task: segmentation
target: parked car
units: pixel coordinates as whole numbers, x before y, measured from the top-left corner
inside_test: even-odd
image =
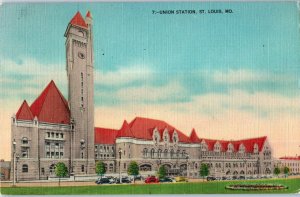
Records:
[[[177,176],[179,177],[175,177],[175,181],[178,182],[188,182],[188,179],[187,178],[182,176]]]
[[[225,178],[224,175],[221,180],[228,180],[226,176]]]
[[[245,180],[245,176],[241,176],[237,179],[244,180]]]
[[[157,183],[160,181],[154,176],[149,176],[151,177],[147,177],[145,180],[145,183]]]
[[[163,183],[168,182],[175,182],[175,180],[169,177],[164,177],[166,178],[159,179],[159,182]]]
[[[122,177],[121,180],[122,182],[121,183],[131,183],[131,180],[127,177]],[[115,182],[116,184],[120,184],[120,179],[121,178],[115,178]]]
[[[207,176],[207,181],[215,181],[217,179],[215,177],[211,176]]]
[[[113,183],[109,180],[111,179],[105,178],[98,178],[96,182],[94,183],[99,184],[111,184]]]

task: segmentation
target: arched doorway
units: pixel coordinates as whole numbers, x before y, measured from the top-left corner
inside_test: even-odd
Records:
[[[143,164],[141,165],[140,166],[140,171],[151,171],[152,170],[152,166],[149,164]]]

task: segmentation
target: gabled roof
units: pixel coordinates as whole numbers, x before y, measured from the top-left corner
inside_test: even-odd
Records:
[[[169,133],[171,139],[169,140],[172,140],[172,133],[173,133],[175,129],[177,133],[179,138],[179,142],[184,142],[188,143],[189,141],[188,137],[180,131],[171,125],[165,122],[165,121],[147,118],[140,117],[136,117],[134,120],[129,123],[130,130],[131,130],[134,137],[135,138],[148,140],[152,140],[151,130],[153,131],[154,128],[156,128],[160,131],[161,137],[162,140],[162,134],[165,129],[167,129]]]
[[[56,86],[53,80],[51,80],[51,81],[36,100],[34,101],[30,107],[30,109],[33,115],[37,117],[39,121],[43,122],[54,123],[65,124],[69,124],[70,122],[70,113],[67,101],[65,99],[61,93]]]
[[[90,11],[88,11],[86,15],[86,17],[92,18],[91,15]]]
[[[84,28],[88,28],[88,27],[85,21],[79,11],[78,11],[72,19],[71,18],[70,24]]]
[[[123,123],[123,124],[116,137],[134,137],[133,133],[132,133],[130,128],[129,125],[125,119]]]
[[[115,144],[116,135],[118,134],[118,130],[112,129],[103,128],[99,128],[95,127],[95,138],[94,143],[97,144]]]
[[[28,104],[27,104],[26,100],[24,100],[21,106],[16,114],[16,119],[21,120],[33,120],[33,118],[34,118],[32,113],[30,109]]]
[[[192,143],[200,143],[201,141],[197,135],[197,134],[194,128],[193,128],[189,138]]]

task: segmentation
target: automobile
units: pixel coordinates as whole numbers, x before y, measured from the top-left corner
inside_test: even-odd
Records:
[[[164,177],[166,178],[159,179],[159,182],[163,183],[168,182],[175,182],[175,180],[169,177]]]
[[[224,176],[220,179],[223,180],[228,180],[226,176],[225,178]]]
[[[220,177],[215,177],[215,180],[222,180],[222,178]]]
[[[241,176],[237,179],[241,180],[245,180],[245,176]]]
[[[207,181],[212,181],[216,180],[216,178],[212,176],[208,176],[207,179]]]
[[[110,180],[107,178],[98,178],[96,182],[94,183],[99,184],[112,184]]]
[[[233,176],[232,179],[233,180],[237,180],[238,179],[237,176]]]
[[[185,177],[181,176],[177,176],[176,178],[175,176],[175,181],[178,182],[188,182],[188,179]]]
[[[132,176],[132,181],[134,178],[135,182],[137,180],[143,180],[143,177],[140,175],[136,175],[138,176]]]
[[[131,180],[127,177],[122,177],[121,180],[122,182],[121,183],[131,183]],[[121,178],[115,178],[115,182],[116,184],[120,184],[120,179]]]
[[[145,183],[157,183],[160,181],[154,176],[150,176],[145,179]]]

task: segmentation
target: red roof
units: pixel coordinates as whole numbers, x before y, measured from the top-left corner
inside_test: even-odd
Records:
[[[114,144],[115,142],[116,136],[118,132],[118,130],[103,128],[95,128],[95,144]]]
[[[125,119],[123,123],[123,124],[116,137],[134,137],[132,132],[131,131],[130,127],[129,126],[129,125]]]
[[[29,106],[26,101],[27,100],[24,100],[21,106],[16,114],[16,119],[23,120],[33,120],[34,117],[33,116],[32,112],[30,110]]]
[[[192,143],[200,143],[201,141],[197,135],[194,128],[193,128],[189,138]]]
[[[85,21],[79,11],[78,11],[72,19],[71,18],[70,24],[77,26],[84,27],[82,28],[86,28],[88,27]]]
[[[34,101],[30,107],[30,109],[33,115],[37,117],[39,121],[43,122],[54,123],[65,124],[69,124],[70,120],[70,113],[67,101],[65,99],[61,93],[56,86],[53,80],[52,80],[43,91],[38,98]]]
[[[300,156],[296,157],[281,157],[278,159],[287,160],[299,160],[300,162]]]
[[[87,17],[91,18],[91,14],[89,10],[86,15],[86,17]]]
[[[179,142],[183,142],[187,143],[189,142],[189,138],[184,134],[183,133],[167,123],[163,121],[159,120],[152,119],[148,118],[137,117],[129,124],[130,130],[131,130],[134,137],[140,139],[152,140],[152,134],[151,134],[154,128],[156,128],[160,131],[161,137],[162,140],[162,134],[165,129],[167,129],[169,133],[170,139],[172,142],[172,135],[175,129],[177,133],[179,138]]]
[[[123,137],[129,137],[139,139],[148,140],[152,140],[153,131],[156,127],[161,137],[161,140],[163,140],[163,133],[167,128],[170,138],[171,143],[172,141],[172,136],[175,130],[177,133],[179,138],[179,142],[188,143],[200,143],[201,141],[197,135],[195,129],[193,129],[189,138],[183,133],[167,123],[163,121],[147,118],[137,117],[128,124],[126,120],[124,121],[122,126],[120,130],[107,129],[95,128],[100,129],[95,132],[95,143],[99,143],[106,144],[113,144],[116,138]],[[258,144],[259,151],[261,151],[267,137],[265,136],[263,137],[255,138],[239,140],[235,141],[217,140],[211,139],[203,139],[208,146],[208,151],[213,151],[215,143],[219,142],[221,146],[221,151],[227,151],[229,143],[232,143],[234,147],[234,151],[238,151],[241,144],[245,146],[246,152],[253,152],[254,148],[254,144]],[[106,134],[110,132],[109,136],[105,138]]]

